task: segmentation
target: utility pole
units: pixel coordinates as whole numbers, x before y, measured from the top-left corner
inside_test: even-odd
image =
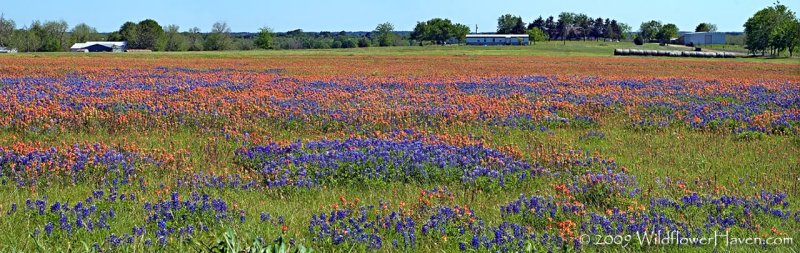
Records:
[[[478,26],[476,23],[475,28],[475,34],[478,34]]]

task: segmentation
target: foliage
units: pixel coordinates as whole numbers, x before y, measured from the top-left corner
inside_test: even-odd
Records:
[[[163,37],[162,38],[159,46],[159,50],[168,51],[186,51],[189,46],[187,40],[185,36],[179,32],[179,26],[174,25],[167,26]]]
[[[679,29],[678,28],[675,24],[669,24],[662,26],[659,30],[656,36],[662,43],[669,43],[670,39],[678,36]]]
[[[418,22],[411,35],[411,39],[422,41],[431,41],[437,44],[442,44],[451,39],[455,39],[463,42],[469,32],[469,28],[465,25],[457,23],[453,23],[448,19],[434,18],[424,22]]]
[[[758,11],[744,24],[746,37],[745,40],[746,47],[752,54],[761,53],[762,56],[768,51],[773,55],[777,55],[788,49],[790,55],[792,55],[794,50],[800,43],[800,22],[797,18],[794,12],[790,10],[784,5],[778,3],[774,6],[768,7]]]
[[[186,32],[186,36],[188,45],[188,50],[191,51],[202,51],[204,48],[204,42],[202,34],[200,33],[200,29],[197,27],[193,27]]]
[[[253,240],[253,242],[248,245],[241,245],[235,231],[229,228],[225,233],[210,246],[203,246],[204,250],[211,252],[237,253],[241,252],[252,253],[312,253],[315,251],[301,244],[295,245],[291,243],[287,243],[286,239],[282,235],[277,238],[271,243],[266,242],[260,237]]]
[[[635,45],[643,45],[644,43],[644,41],[640,35],[637,35],[634,39],[633,41]]]
[[[362,37],[358,39],[358,44],[357,42],[358,47],[362,48],[366,47],[370,47],[370,42],[368,38],[366,37]]]
[[[12,43],[12,37],[14,34],[14,30],[15,32],[16,25],[14,21],[10,19],[6,19],[3,14],[0,14],[0,46],[10,46]]]
[[[216,22],[212,27],[211,33],[205,38],[205,42],[204,47],[205,50],[210,50],[214,51],[225,50],[231,49],[232,45],[232,40],[230,37],[230,28],[226,22]]]
[[[143,49],[156,50],[156,47],[159,40],[164,34],[163,28],[154,20],[150,19],[146,19],[139,22],[136,26],[136,30],[137,34],[135,42],[131,47],[137,49]]]
[[[549,38],[548,34],[543,31],[539,28],[538,27],[534,27],[527,31],[527,33],[529,36],[530,41],[532,41],[535,45],[536,41],[544,41],[549,39]]]
[[[715,24],[707,23],[703,22],[703,23],[698,24],[695,29],[695,32],[715,32],[717,31],[717,27]]]
[[[84,23],[81,23],[77,25],[70,31],[71,35],[71,39],[70,39],[72,43],[80,43],[90,41],[94,41],[99,40],[100,37],[95,28],[88,25]]]
[[[374,33],[378,34],[378,45],[382,47],[391,46],[393,45],[394,37],[394,25],[390,23],[387,22],[385,23],[380,24],[375,28]]]
[[[259,29],[259,32],[254,42],[257,47],[261,49],[273,49],[273,44],[272,46],[274,34],[271,28],[265,26]]]
[[[652,20],[650,21],[644,22],[640,25],[639,32],[639,36],[646,42],[647,42],[654,39],[658,39],[659,37],[659,33],[662,28],[662,24],[660,21]]]
[[[497,34],[526,34],[526,24],[522,20],[521,16],[514,16],[510,14],[506,14],[499,17],[497,21]]]

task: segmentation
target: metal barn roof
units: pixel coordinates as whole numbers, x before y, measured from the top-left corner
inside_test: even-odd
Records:
[[[98,44],[104,46],[111,48],[118,47],[116,48],[121,48],[126,46],[128,42],[122,41],[87,41],[89,42],[81,43],[76,43],[70,47],[72,48],[70,49],[79,49],[86,48],[86,47]]]
[[[467,37],[465,38],[526,38],[530,36],[526,34],[469,34],[465,36]]]

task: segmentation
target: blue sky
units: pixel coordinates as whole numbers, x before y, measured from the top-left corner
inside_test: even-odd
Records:
[[[366,31],[374,29],[377,24],[388,21],[395,25],[396,30],[412,30],[417,21],[438,17],[445,17],[460,23],[467,24],[472,30],[477,23],[479,32],[495,31],[497,16],[507,13],[522,16],[526,23],[539,16],[555,16],[562,11],[584,13],[592,17],[612,17],[637,29],[641,22],[653,19],[668,23],[675,23],[683,31],[693,30],[699,22],[716,23],[720,31],[741,31],[743,23],[759,9],[772,5],[775,0],[675,0],[655,1],[633,0],[602,1],[596,0],[557,0],[553,1],[531,0],[506,1],[498,0],[415,0],[390,1],[372,0],[282,0],[278,1],[234,0],[228,1],[190,0],[84,1],[43,0],[36,1],[12,0],[0,4],[0,10],[6,17],[15,20],[18,27],[28,25],[34,20],[66,20],[71,26],[84,22],[103,32],[115,31],[126,21],[137,21],[148,18],[156,19],[161,25],[178,24],[182,31],[196,26],[207,32],[215,21],[226,21],[235,32],[256,31],[259,27],[268,26],[277,31],[284,31],[300,28],[306,31]],[[784,0],[783,3],[796,12],[800,10],[800,0]]]

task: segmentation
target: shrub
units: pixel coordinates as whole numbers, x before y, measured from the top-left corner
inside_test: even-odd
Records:
[[[639,36],[638,36],[634,39],[634,43],[637,45],[643,45],[644,43],[643,39]]]

